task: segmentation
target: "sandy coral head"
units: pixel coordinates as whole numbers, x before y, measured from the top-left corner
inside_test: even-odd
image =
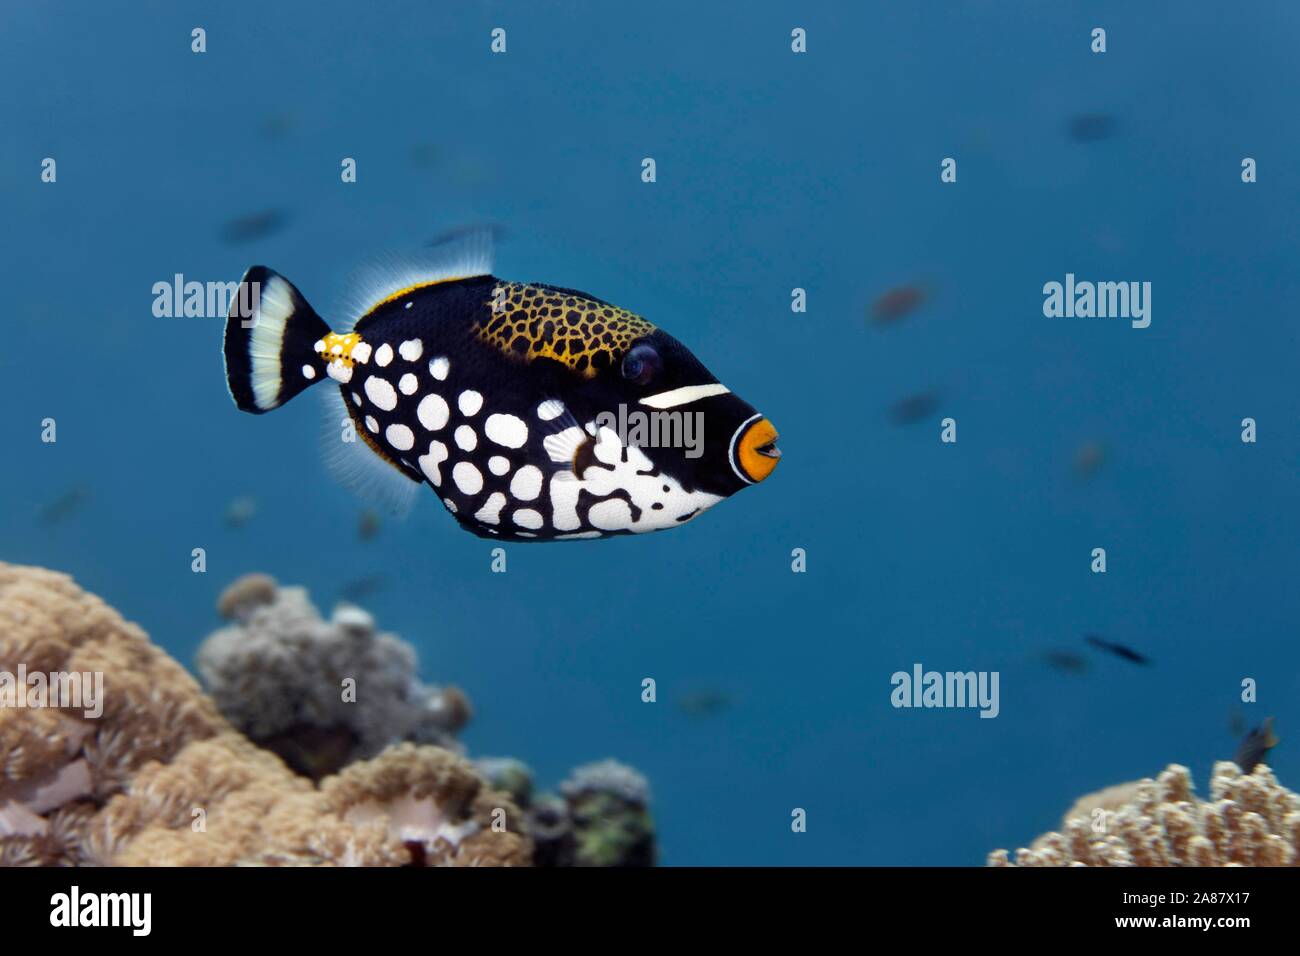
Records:
[[[1260,764],[1249,774],[1242,773],[1235,763],[1225,761],[1214,765],[1208,801],[1196,797],[1188,768],[1173,764],[1157,777],[1112,787],[1079,799],[1066,815],[1060,832],[1044,834],[1029,847],[1016,850],[1014,865],[1006,849],[993,852],[988,861],[991,866],[1300,866],[1300,796],[1280,785],[1267,765]]]

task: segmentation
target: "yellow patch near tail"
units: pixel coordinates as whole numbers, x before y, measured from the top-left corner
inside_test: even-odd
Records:
[[[331,332],[321,340],[316,343],[316,350],[323,361],[329,362],[338,361],[350,367],[357,361],[367,361],[369,356],[368,352],[364,355],[353,355],[359,345],[364,345],[360,334],[354,332],[343,334]]]

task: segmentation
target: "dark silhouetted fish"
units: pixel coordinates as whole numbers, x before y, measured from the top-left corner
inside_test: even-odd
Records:
[[[221,238],[228,243],[241,243],[269,237],[282,230],[288,223],[289,216],[281,210],[272,209],[236,217],[226,222],[221,229]]]
[[[1256,765],[1263,762],[1268,752],[1281,741],[1272,732],[1273,717],[1268,717],[1257,727],[1249,732],[1242,741],[1233,760],[1245,774],[1252,772]]]
[[[932,390],[908,396],[891,404],[889,411],[890,418],[895,424],[902,425],[914,424],[932,417],[939,407],[939,394]]]
[[[85,503],[89,498],[89,490],[83,486],[77,486],[65,492],[41,508],[38,514],[39,523],[46,526],[54,526],[74,515]]]
[[[872,308],[873,319],[879,324],[887,324],[900,321],[921,305],[928,298],[924,288],[917,283],[895,287],[885,292],[874,301]]]
[[[1088,669],[1088,660],[1082,655],[1069,650],[1051,649],[1044,653],[1044,658],[1048,664],[1056,669],[1070,673],[1079,674],[1085,673]]]
[[[1085,637],[1086,642],[1095,647],[1136,664],[1145,666],[1151,663],[1150,658],[1124,645],[1104,639],[1096,635],[1090,634]]]
[[[503,225],[491,223],[468,226],[450,228],[434,237],[427,245],[432,246],[438,246],[450,243],[471,240],[475,237],[486,235],[494,245],[507,238],[507,230]]]
[[[386,580],[382,574],[373,574],[352,580],[344,584],[339,591],[339,596],[350,603],[360,603],[379,591],[385,586]]]
[[[282,112],[265,116],[260,124],[260,130],[263,136],[270,140],[281,140],[288,136],[298,124],[292,114]]]
[[[1081,478],[1087,479],[1093,477],[1100,469],[1105,462],[1107,456],[1105,448],[1099,441],[1089,441],[1084,443],[1076,450],[1073,460],[1073,468],[1076,474]]]
[[[225,514],[225,521],[228,527],[235,528],[241,528],[248,524],[256,514],[257,507],[255,499],[250,496],[239,496],[231,501],[227,507]]]
[[[377,512],[371,509],[367,509],[360,514],[358,522],[358,538],[363,541],[371,540],[378,534],[381,526],[380,518]]]
[[[713,716],[728,708],[732,702],[732,698],[724,692],[716,689],[703,689],[682,694],[678,701],[678,707],[686,715],[698,718]]]
[[[1101,113],[1086,113],[1071,117],[1068,123],[1068,130],[1070,138],[1076,142],[1094,142],[1106,140],[1115,136],[1118,130],[1118,123],[1114,117]]]

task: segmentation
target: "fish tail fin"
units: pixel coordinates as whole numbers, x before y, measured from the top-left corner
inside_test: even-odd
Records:
[[[232,302],[225,329],[224,350],[227,384],[233,400],[240,410],[256,414],[268,412],[282,405],[315,382],[327,377],[327,364],[319,352],[319,344],[330,332],[330,328],[286,278],[263,266],[254,266],[247,271]]]

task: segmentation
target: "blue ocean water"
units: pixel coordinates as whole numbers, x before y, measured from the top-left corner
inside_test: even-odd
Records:
[[[649,776],[665,864],[981,864],[988,849],[1027,843],[1083,792],[1187,763],[1203,791],[1211,762],[1236,750],[1228,719],[1275,717],[1283,743],[1269,758],[1283,782],[1300,786],[1296,473],[1300,460],[1295,250],[1300,222],[1295,4],[951,3],[379,3],[237,3],[9,4],[0,9],[4,310],[0,559],[64,569],[118,608],[186,664],[217,621],[213,601],[231,579],[254,569],[309,588],[327,610],[346,581],[381,575],[385,586],[361,603],[420,650],[425,679],[464,686],[478,712],[464,739],[472,754],[518,755],[550,786],[576,764],[613,755]],[[773,477],[679,530],[632,539],[509,548],[509,572],[490,573],[490,543],[460,532],[429,493],[409,519],[362,543],[352,531],[362,508],[319,465],[320,406],[308,396],[262,419],[237,413],[223,384],[220,320],[155,318],[151,286],[174,276],[228,282],[259,261],[287,274],[324,313],[359,259],[475,222],[501,225],[496,274],[577,287],[643,314],[687,343],[720,378],[776,422],[785,456]],[[1000,714],[892,708],[890,675],[914,665],[1000,673]],[[1042,286],[1066,276],[1152,282],[1152,323],[1044,317]],[[911,317],[888,327],[867,321],[872,300],[901,283],[923,283],[929,297]],[[224,238],[225,223],[263,210],[282,210],[285,228],[249,242]],[[893,401],[931,389],[940,405],[925,421],[901,427],[887,413]],[[1095,653],[1081,639],[1091,631],[1149,654],[1149,668]],[[704,688],[731,700],[719,714],[690,717],[673,702]],[[1109,137],[1079,142],[1069,121],[1084,114],[1112,117]],[[1088,655],[1088,673],[1064,673],[1043,661],[1054,647]],[[1106,447],[1105,463],[1086,480],[1071,461],[1087,441]],[[258,503],[246,527],[229,528],[225,510],[242,495]],[[77,489],[85,502],[57,521],[41,511]],[[1242,679],[1258,680],[1259,703],[1239,703]],[[957,420],[958,442],[940,442],[939,417]],[[958,160],[958,182],[940,183],[942,158]],[[1107,574],[1089,572],[1094,547],[1108,551]],[[1242,158],[1258,160],[1258,183],[1241,182]],[[358,182],[340,182],[342,158],[357,159]],[[791,53],[792,28],[806,28],[808,53]],[[40,182],[42,158],[57,159],[57,183]],[[508,31],[504,56],[488,49],[494,27]],[[1096,26],[1108,30],[1107,53],[1089,52]],[[1242,418],[1258,421],[1258,442],[1240,441]],[[207,53],[191,53],[192,28],[207,30]],[[657,160],[657,183],[641,182],[642,158]],[[794,287],[807,289],[807,313],[790,311]],[[641,702],[644,677],[657,680],[658,703]],[[44,418],[56,419],[58,443],[40,442]],[[807,810],[807,833],[791,832],[792,809]],[[793,548],[806,549],[807,573],[791,573]],[[207,573],[190,572],[195,547],[207,550]]]

